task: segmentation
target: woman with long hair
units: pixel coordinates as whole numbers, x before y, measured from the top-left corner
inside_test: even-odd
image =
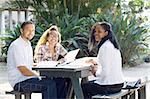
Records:
[[[60,44],[61,40],[61,35],[58,30],[57,26],[51,26],[50,28],[45,31],[39,40],[35,49],[35,54],[34,58],[37,63],[43,61],[57,61],[60,59],[58,58],[62,58],[67,54],[67,50]],[[67,91],[68,87],[67,81],[66,80],[68,79],[62,78],[53,78],[54,81],[55,79],[57,90],[57,98],[61,98],[62,99],[66,98]]]
[[[61,35],[58,30],[58,27],[56,26],[51,26],[50,28],[46,30],[40,38],[38,42],[36,47],[35,48],[35,54],[34,58],[37,63],[41,61],[58,61],[59,57],[59,56],[63,57],[67,54],[67,50],[60,44],[61,42]]]
[[[97,58],[98,59],[94,60],[93,59],[86,61],[93,64],[91,67],[91,71],[92,73],[96,78],[96,80],[87,82],[82,84],[82,87],[85,99],[91,99],[92,96],[98,94],[111,94],[119,92],[123,86],[123,82],[122,63],[122,59],[119,47],[119,45],[115,36],[113,32],[110,24],[106,22],[96,22],[92,27],[92,29],[89,41],[89,50],[93,50],[91,49],[95,46],[97,46],[99,50],[98,53]]]

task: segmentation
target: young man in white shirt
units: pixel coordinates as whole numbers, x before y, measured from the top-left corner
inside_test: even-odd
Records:
[[[92,27],[92,31],[89,44],[90,45],[89,47],[91,51],[92,47],[98,44],[99,52],[98,50],[97,60],[90,60],[87,62],[92,63],[93,63],[93,67],[92,65],[91,70],[92,74],[96,77],[96,81],[92,81],[82,84],[82,86],[84,97],[86,99],[91,99],[92,96],[98,94],[111,94],[119,92],[123,86],[123,81],[122,64],[122,60],[120,51],[119,46],[116,39],[114,35],[110,24],[105,22],[98,22]]]
[[[23,92],[38,92],[42,93],[42,99],[56,99],[57,97],[56,86],[55,82],[51,79],[44,79],[40,80],[37,74],[32,71],[33,61],[33,53],[30,41],[34,36],[35,32],[35,26],[32,22],[28,21],[26,22],[24,22],[21,26],[21,30],[20,28],[21,33],[20,37],[16,39],[16,40],[12,42],[8,50],[7,58],[7,62],[8,72],[9,81],[11,85],[14,89],[15,90]]]

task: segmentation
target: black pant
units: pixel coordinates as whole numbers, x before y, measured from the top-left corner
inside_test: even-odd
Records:
[[[100,85],[93,82],[95,81],[92,81],[82,84],[82,88],[84,96],[84,99],[91,99],[91,97],[97,94],[105,95],[110,94],[116,93],[121,91],[122,86],[123,88],[123,83],[119,84],[109,85]]]
[[[68,79],[66,78],[54,78],[55,83],[56,81],[57,95],[57,99],[65,99],[67,95],[68,90],[68,86],[69,82],[65,81]]]

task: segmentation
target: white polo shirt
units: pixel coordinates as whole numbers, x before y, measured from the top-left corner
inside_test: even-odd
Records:
[[[98,67],[98,71],[96,73],[96,78],[97,78],[95,82],[96,83],[102,85],[108,85],[119,84],[124,82],[123,78],[122,65],[122,60],[120,51],[114,47],[114,45],[109,41],[111,40],[107,40],[100,48],[97,56]]]
[[[30,78],[34,78],[30,76],[30,77],[25,76],[19,71],[17,67],[20,66],[25,66],[30,70],[32,70],[33,60],[33,51],[31,45],[31,43],[29,41],[27,42],[23,40],[21,36],[19,38],[12,42],[8,50],[7,57],[7,61],[8,77],[9,81],[12,87],[14,87],[15,84],[22,81],[26,80]]]

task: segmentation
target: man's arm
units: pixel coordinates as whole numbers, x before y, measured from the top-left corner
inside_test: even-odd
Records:
[[[21,73],[25,76],[39,76],[24,66],[17,66],[17,67]]]

